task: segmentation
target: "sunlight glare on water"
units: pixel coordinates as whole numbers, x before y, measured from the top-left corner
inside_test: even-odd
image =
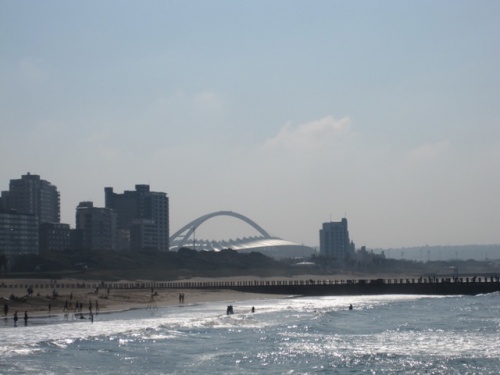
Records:
[[[244,374],[265,373],[326,373],[348,371],[356,373],[467,373],[498,374],[500,369],[498,337],[500,332],[500,294],[472,297],[394,296],[377,296],[294,298],[234,302],[235,314],[227,317],[224,303],[213,303],[173,308],[160,309],[153,314],[144,310],[97,316],[93,324],[88,321],[67,322],[56,320],[57,324],[41,324],[25,327],[2,327],[0,339],[0,373],[19,374],[56,374],[65,372],[153,374],[178,373],[240,373]],[[252,305],[257,309],[255,313],[250,312]],[[352,311],[347,310],[351,303],[354,307]]]

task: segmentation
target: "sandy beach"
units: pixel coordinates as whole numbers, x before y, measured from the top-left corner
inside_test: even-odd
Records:
[[[2,308],[1,314],[5,317],[4,310],[5,303],[10,308],[6,317],[12,317],[15,311],[18,311],[18,315],[21,320],[26,310],[30,317],[49,316],[49,304],[51,315],[62,314],[66,312],[65,306],[67,305],[69,312],[74,312],[77,304],[82,304],[82,312],[87,315],[91,304],[93,312],[105,313],[135,309],[146,308],[153,305],[157,307],[176,306],[182,304],[193,304],[220,301],[239,301],[248,299],[277,298],[273,295],[246,293],[222,289],[203,290],[199,289],[165,289],[153,290],[152,294],[150,289],[109,289],[109,295],[107,289],[102,289],[98,291],[78,288],[73,290],[67,289],[62,290],[55,288],[57,296],[53,297],[51,291],[46,289],[38,290],[34,288],[33,295],[29,297],[26,288],[0,288],[0,301]],[[34,280],[20,280],[17,285],[36,284]],[[181,293],[184,297],[183,303],[178,300]]]
[[[157,307],[176,306],[182,304],[179,299],[180,294],[184,295],[184,304],[191,304],[226,301],[230,302],[257,299],[280,298],[276,295],[248,293],[235,291],[227,289],[188,289],[170,288],[152,289],[147,287],[123,289],[91,288],[70,288],[66,286],[85,283],[90,284],[99,283],[94,280],[68,279],[55,280],[41,279],[0,279],[0,303],[2,308],[1,315],[5,316],[3,307],[8,306],[8,312],[7,317],[12,317],[16,310],[21,320],[26,310],[30,317],[49,315],[49,305],[51,315],[64,314],[67,310],[74,313],[77,303],[82,305],[82,312],[88,315],[90,304],[93,312],[103,313],[142,308],[146,309],[153,304]],[[195,282],[269,280],[325,280],[333,276],[302,275],[288,277],[270,277],[264,278],[253,276],[241,276],[218,278],[193,278],[176,282],[190,281]],[[371,278],[366,275],[343,275],[334,277],[338,279],[348,279]],[[140,280],[121,280],[122,283],[134,283],[141,282],[149,286],[150,281]],[[391,277],[391,275],[378,275],[372,277]],[[32,294],[28,289],[32,285]]]

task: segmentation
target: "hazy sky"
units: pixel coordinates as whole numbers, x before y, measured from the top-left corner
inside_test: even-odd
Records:
[[[351,237],[358,246],[378,247],[500,243],[500,2],[495,0],[364,1],[0,1],[0,190],[8,190],[9,181],[29,172],[55,184],[61,193],[62,221],[74,225],[75,208],[80,201],[90,200],[104,207],[104,187],[111,186],[118,192],[134,189],[135,184],[150,184],[153,191],[165,191],[170,199],[171,233],[195,218],[214,211],[227,210],[245,214],[275,236],[307,245],[318,245],[320,224],[347,216]],[[218,239],[257,233],[232,218],[217,218],[200,228],[196,236]]]

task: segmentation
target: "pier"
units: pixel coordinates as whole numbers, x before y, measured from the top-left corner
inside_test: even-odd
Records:
[[[388,294],[452,295],[473,295],[500,292],[500,280],[499,276],[479,277],[422,277],[418,278],[370,279],[336,280],[338,279],[281,280],[227,281],[169,281],[101,282],[81,282],[69,283],[53,281],[49,283],[35,283],[25,284],[9,283],[8,279],[1,280],[0,288],[40,289],[53,290],[85,289],[94,290],[98,288],[107,289],[152,289],[158,290],[165,289],[227,289],[251,293],[311,296],[379,295]]]

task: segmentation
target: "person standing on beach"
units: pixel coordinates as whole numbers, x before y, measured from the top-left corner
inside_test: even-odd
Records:
[[[17,312],[18,311],[15,311],[14,316],[14,326],[17,326],[18,317]]]
[[[4,305],[4,313],[5,317],[7,316],[9,309],[8,305],[6,302]]]
[[[27,326],[28,319],[28,315],[27,311],[25,311],[24,318],[25,326]]]

